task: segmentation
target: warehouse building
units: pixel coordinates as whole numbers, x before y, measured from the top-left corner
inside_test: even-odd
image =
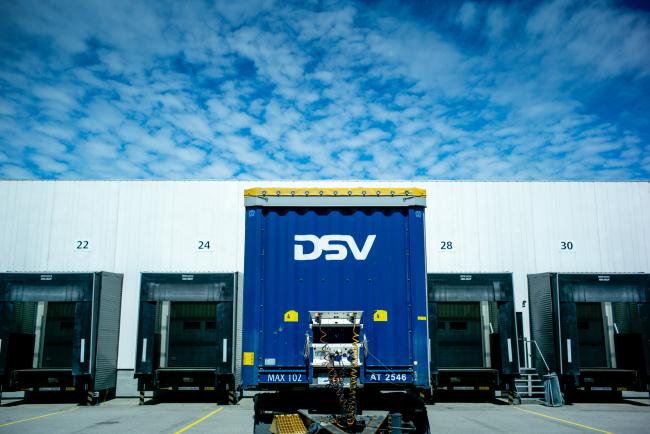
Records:
[[[282,181],[0,181],[0,272],[94,272],[100,270],[124,274],[118,363],[125,390],[136,390],[132,377],[136,362],[141,273],[242,273],[244,257],[244,190],[251,187],[320,188],[360,187],[377,188],[417,187],[427,191],[426,232],[428,273],[513,273],[515,311],[520,312],[522,334],[529,336],[528,286],[527,275],[537,273],[650,273],[650,182],[581,182],[319,181],[294,182]]]

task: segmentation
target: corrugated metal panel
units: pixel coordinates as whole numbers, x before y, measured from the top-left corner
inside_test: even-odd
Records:
[[[213,302],[194,303],[176,302],[171,302],[169,323],[168,350],[168,367],[179,367],[183,368],[194,367],[215,367],[217,355],[217,304]]]
[[[45,328],[43,342],[41,367],[46,368],[72,368],[72,355],[75,319],[75,303],[71,302],[49,302],[47,306]]]
[[[243,324],[242,320],[243,312],[243,278],[241,273],[237,273],[235,277],[236,279],[236,294],[235,301],[236,305],[233,329],[235,332],[235,337],[233,340],[233,346],[232,351],[234,355],[233,360],[233,370],[236,389],[241,383],[241,371],[243,336]]]
[[[226,272],[243,271],[244,221],[243,189],[260,186],[260,182],[232,181],[0,181],[0,271],[88,271],[106,269],[124,273],[123,321],[120,336],[119,368],[134,368],[140,273],[144,271],[187,271]],[[519,309],[526,298],[526,274],[551,270],[562,272],[650,272],[650,182],[388,182],[328,181],[288,182],[273,182],[279,187],[416,186],[427,190],[427,202],[431,211],[427,215],[427,266],[429,272],[513,272],[516,305]],[[89,241],[89,249],[76,249],[77,241]],[[210,241],[210,249],[198,250],[199,241]],[[561,241],[573,243],[573,249],[560,250]],[[442,249],[442,241],[450,241],[453,249]],[[528,312],[524,309],[524,330],[528,328]]]
[[[531,306],[530,315],[530,322],[531,338],[534,342],[529,349],[532,354],[533,366],[537,368],[539,372],[546,374],[545,362],[551,371],[557,372],[561,372],[560,367],[558,362],[559,358],[556,350],[556,325],[551,288],[552,288],[551,281],[552,275],[548,273],[528,275],[529,302]]]
[[[488,304],[489,312],[489,323],[492,328],[490,333],[499,333],[499,313],[498,306],[496,302],[492,302]],[[508,336],[514,341],[516,340],[514,335],[512,336]]]
[[[115,388],[117,383],[117,366],[121,310],[122,286],[122,276],[110,273],[100,273],[101,279],[101,285],[99,293],[99,317],[97,321],[97,340],[96,349],[94,387],[95,391]]]
[[[200,320],[208,318],[213,319],[216,317],[216,304],[212,303],[172,303],[171,320],[177,319],[185,319],[189,320],[194,319],[200,319]]]
[[[137,327],[140,273],[144,271],[178,272],[230,272],[243,270],[243,188],[236,182],[189,182],[121,182],[118,203],[119,210],[115,267],[125,274],[125,290],[123,300],[123,317],[131,320],[123,323],[120,338],[120,368],[134,368]],[[210,242],[210,249],[199,249],[201,240]]]
[[[422,207],[402,208],[269,208],[249,207],[246,216],[246,266],[243,352],[255,352],[255,366],[243,366],[244,386],[257,385],[257,368],[265,364],[264,360],[273,360],[272,366],[304,366],[305,335],[309,330],[309,311],[363,311],[363,335],[367,337],[368,355],[366,367],[415,366],[417,385],[428,385],[428,368],[424,362],[416,365],[412,361],[426,361],[427,324],[416,317],[426,317],[426,296],[423,242],[424,223]],[[366,258],[354,257],[352,249],[347,250],[340,244],[344,257],[334,258],[325,253],[309,260],[296,260],[293,238],[299,234],[312,234],[319,237],[329,234],[351,235],[359,251],[369,246]],[[372,321],[376,310],[387,310],[388,321]],[[285,321],[284,316],[290,310],[298,313],[297,321]],[[304,252],[319,251],[307,244]]]
[[[619,333],[623,334],[628,333],[639,333],[642,329],[640,323],[639,311],[636,303],[623,303],[620,302],[616,303],[612,303],[614,322]]]
[[[30,334],[34,333],[36,313],[36,302],[17,302],[14,304],[13,315],[13,324],[11,330],[12,333],[23,333]]]
[[[479,302],[462,303],[458,302],[437,303],[437,319],[438,353],[439,367],[444,368],[483,367],[483,351],[481,314]]]
[[[576,303],[576,315],[578,332],[581,367],[608,367],[606,352],[606,348],[603,324],[603,315],[601,303]]]

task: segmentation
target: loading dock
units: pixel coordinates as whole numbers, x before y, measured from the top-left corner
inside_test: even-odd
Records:
[[[166,392],[201,392],[214,395],[217,400],[236,402],[239,388],[239,341],[241,334],[237,332],[237,294],[241,279],[238,273],[142,273],[141,278],[141,293],[135,375],[142,402],[146,391],[153,391],[159,398]]]
[[[650,276],[645,274],[627,274],[543,273],[528,276],[531,320],[531,335],[540,349],[535,358],[536,367],[542,366],[541,355],[545,358],[550,368],[558,373],[566,396],[569,400],[579,393],[606,393],[620,397],[623,390],[650,390],[648,375],[650,370]]]
[[[452,392],[472,393],[492,397],[496,389],[513,388],[513,380],[519,371],[515,314],[513,295],[512,275],[508,273],[490,274],[428,274],[428,310],[432,387],[438,396]]]
[[[122,275],[104,272],[90,273],[0,273],[0,373],[3,391],[25,391],[26,398],[52,397],[54,393],[76,396],[80,400],[89,404],[115,397],[117,374],[117,358],[122,288]]]

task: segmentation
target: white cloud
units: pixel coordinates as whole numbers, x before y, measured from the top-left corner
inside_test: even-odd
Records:
[[[186,131],[190,137],[197,138],[206,141],[210,141],[213,137],[213,133],[206,119],[200,114],[186,114],[184,115],[179,115],[174,119],[173,124],[176,128],[181,129]]]
[[[108,129],[118,127],[124,120],[124,113],[117,108],[112,104],[106,101],[98,100],[91,102],[86,110],[88,117],[96,121],[99,125],[103,125]]]
[[[261,1],[150,5],[145,2],[88,2],[78,7],[47,2],[11,4],[6,18],[24,41],[35,36],[48,42],[48,49],[16,48],[0,40],[0,54],[7,52],[0,70],[3,96],[0,100],[0,173],[24,176],[87,177],[139,177],[352,178],[413,178],[417,173],[446,178],[568,178],[621,176],[627,169],[628,177],[650,177],[648,131],[622,123],[622,116],[608,113],[597,100],[604,98],[622,106],[647,91],[650,53],[648,16],[600,2],[581,3],[558,1],[538,6],[473,2],[449,6],[443,22],[411,15],[401,5],[391,3],[369,6],[360,3],[334,2],[291,4]],[[632,117],[647,117],[648,103],[638,103]],[[39,169],[16,171],[31,161]],[[243,71],[246,58],[255,66]]]
[[[68,168],[66,165],[53,159],[53,158],[42,155],[34,155],[30,157],[30,160],[40,168],[44,173],[60,174],[66,171]]]
[[[2,164],[0,167],[0,178],[9,179],[31,179],[35,177],[35,174],[28,169],[24,167],[13,164]]]
[[[473,27],[476,23],[478,17],[478,13],[477,6],[472,2],[465,2],[458,11],[457,20],[464,28],[469,29]]]
[[[32,90],[34,96],[40,98],[46,102],[54,104],[56,106],[61,106],[64,108],[68,108],[72,107],[76,105],[76,99],[72,96],[65,92],[65,90],[59,87],[49,86],[35,86]]]
[[[600,79],[630,73],[644,76],[650,73],[650,43],[650,21],[647,14],[637,14],[627,11],[610,7],[607,2],[592,2],[576,7],[576,3],[563,0],[558,0],[540,7],[528,22],[528,30],[538,40],[537,48],[552,61],[564,61],[566,66],[586,66],[592,76]]]
[[[225,179],[232,178],[236,171],[236,166],[227,163],[227,162],[219,160],[213,160],[202,168],[196,173],[197,178],[214,179]]]
[[[14,115],[16,111],[14,105],[9,101],[4,100],[0,99],[0,115],[4,115],[9,116]]]
[[[75,136],[75,131],[69,126],[65,126],[54,124],[39,124],[35,126],[35,131],[42,133],[55,139],[62,140],[72,140]]]
[[[177,147],[174,155],[184,162],[189,164],[196,165],[204,161],[206,157],[206,153],[202,150],[195,147]]]

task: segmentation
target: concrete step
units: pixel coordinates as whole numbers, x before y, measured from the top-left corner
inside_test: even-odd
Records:
[[[531,391],[522,389],[520,390],[516,390],[518,394],[523,395],[544,395],[544,391],[542,390],[537,390]]]
[[[521,396],[543,396],[545,395],[544,392],[540,391],[528,392],[530,391],[521,390],[523,391],[517,391],[517,393]]]
[[[520,397],[520,400],[522,405],[529,404],[543,404],[544,402],[543,397],[539,398],[535,397]]]

